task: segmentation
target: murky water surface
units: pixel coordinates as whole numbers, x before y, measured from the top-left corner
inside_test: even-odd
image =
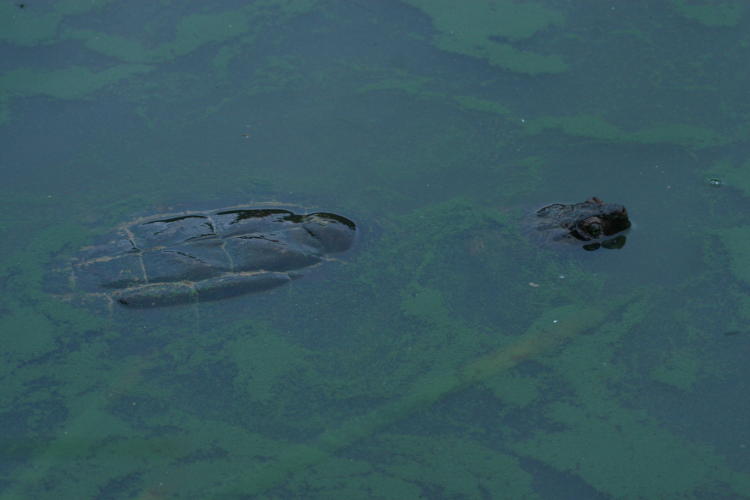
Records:
[[[433,0],[78,1],[4,0],[0,4],[0,328],[2,343],[0,498],[70,499],[183,498],[373,499],[524,498],[745,498],[750,496],[749,353],[750,345],[750,163],[748,159],[750,11],[740,0],[585,1]],[[149,309],[97,309],[50,286],[50,273],[118,225],[145,215],[269,203],[343,215],[358,224],[354,248],[281,287],[223,300]],[[530,235],[528,214],[549,203],[580,203],[593,196],[626,206],[633,223],[623,248],[589,251]]]

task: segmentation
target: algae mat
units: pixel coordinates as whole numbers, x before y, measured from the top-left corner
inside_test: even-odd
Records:
[[[338,429],[326,432],[307,445],[292,445],[256,471],[248,472],[247,476],[233,478],[228,481],[232,486],[222,493],[226,495],[257,495],[283,482],[296,472],[326,460],[338,451],[359,441],[413,413],[430,406],[441,399],[455,392],[511,369],[529,359],[542,355],[560,345],[567,339],[590,331],[598,326],[624,302],[621,298],[602,308],[567,305],[550,310],[539,318],[515,341],[491,354],[470,362],[450,373],[432,375],[416,381],[404,397],[353,420]]]

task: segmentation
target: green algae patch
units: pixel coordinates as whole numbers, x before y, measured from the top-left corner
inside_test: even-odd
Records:
[[[317,0],[288,0],[281,2],[270,0],[260,0],[239,9],[215,13],[191,14],[175,21],[175,38],[151,48],[139,40],[124,36],[86,29],[62,29],[61,24],[66,17],[81,15],[106,5],[108,1],[74,1],[58,2],[52,10],[33,8],[21,9],[11,3],[0,4],[0,40],[17,45],[57,44],[71,40],[79,41],[89,50],[124,63],[98,71],[89,67],[77,66],[53,70],[19,68],[0,75],[0,125],[7,123],[10,99],[15,96],[45,95],[67,99],[82,98],[106,86],[155,69],[154,64],[170,61],[208,45],[240,38],[242,43],[251,43],[263,28],[309,11],[317,5]],[[232,58],[242,54],[242,50],[237,50],[227,58],[226,52],[220,64],[226,67]]]
[[[232,361],[238,368],[238,373],[235,379],[236,389],[240,392],[247,392],[251,394],[254,401],[269,403],[278,397],[279,383],[287,375],[304,369],[308,367],[304,360],[311,353],[305,349],[290,343],[270,329],[256,327],[253,330],[258,330],[255,335],[238,335],[225,345]]]
[[[494,36],[501,37],[516,41],[528,38],[554,24],[562,24],[562,16],[559,12],[548,9],[539,3],[529,2],[515,2],[507,0],[480,0],[460,3],[450,0],[406,0],[406,2],[422,10],[432,17],[436,27],[444,31],[454,31],[458,37],[467,37],[467,41],[481,42],[488,37]]]
[[[546,311],[529,326],[528,330],[511,343],[501,347],[496,351],[451,370],[429,373],[415,381],[403,395],[365,414],[352,418],[338,428],[327,430],[310,443],[288,446],[253,474],[231,479],[232,486],[225,493],[259,494],[288,479],[293,474],[329,459],[333,454],[374,433],[381,429],[433,404],[448,395],[511,369],[521,363],[542,354],[559,345],[564,341],[598,326],[621,300],[615,300],[606,308],[582,307],[574,305],[563,306]]]
[[[738,226],[738,227],[716,230],[715,232],[719,237],[729,256],[730,269],[735,276],[746,284],[750,284],[750,226]]]
[[[24,249],[14,254],[10,254],[0,262],[0,277],[5,277],[4,285],[15,287],[16,293],[9,295],[17,300],[33,298],[38,299],[46,296],[41,289],[49,266],[53,265],[52,261],[55,254],[67,246],[76,246],[85,239],[86,231],[80,226],[70,223],[63,223],[48,228],[39,230]]]
[[[511,115],[511,111],[505,106],[497,102],[470,96],[456,96],[454,99],[462,109],[473,111],[479,111],[502,116],[507,116]]]
[[[743,162],[738,162],[723,160],[712,165],[710,169],[707,173],[707,178],[715,178],[719,179],[720,183],[727,186],[741,190],[746,196],[750,196],[750,159]]]
[[[514,372],[510,372],[501,377],[491,377],[483,383],[498,399],[516,408],[525,408],[537,401],[541,394],[539,380],[529,376],[524,376]]]
[[[738,25],[747,9],[746,2],[739,0],[705,0],[701,1],[691,0],[671,0],[672,8],[682,16],[710,27],[730,27]]]
[[[41,43],[48,43],[58,37],[60,24],[66,16],[84,14],[101,8],[112,1],[110,0],[65,0],[50,3],[51,9],[46,9],[41,5],[34,5],[27,8],[21,9],[16,2],[4,2],[0,4],[0,40],[13,44],[23,46],[31,46]]]
[[[512,111],[502,103],[469,95],[456,95],[432,89],[431,85],[435,85],[435,79],[413,75],[403,71],[392,71],[385,75],[372,75],[377,81],[366,84],[359,88],[358,92],[363,93],[383,91],[398,91],[411,96],[422,99],[433,99],[447,101],[451,101],[461,109],[468,111],[478,111],[508,118],[512,115]]]
[[[277,23],[287,18],[310,11],[316,4],[316,0],[289,0],[282,2],[267,0],[259,0],[238,9],[219,12],[192,14],[179,19],[176,23],[174,39],[154,47],[149,47],[138,41],[121,36],[89,30],[72,30],[65,32],[64,38],[79,40],[90,50],[122,61],[136,63],[152,63],[169,61],[192,52],[207,45],[240,39],[245,43],[253,41],[258,31],[272,22]]]
[[[0,75],[0,125],[6,124],[10,118],[9,106],[12,98],[22,96],[46,96],[54,98],[73,100],[86,98],[95,92],[136,75],[147,73],[153,70],[152,66],[137,64],[119,64],[98,72],[83,66],[72,66],[62,69],[47,70],[28,68],[21,68],[9,71]]]
[[[402,304],[402,308],[405,313],[424,319],[428,319],[440,323],[444,323],[450,321],[450,315],[445,306],[444,298],[439,290],[429,288],[420,287],[410,290],[404,290]]]
[[[152,63],[168,61],[180,56],[188,54],[207,44],[227,41],[245,34],[250,29],[250,16],[243,12],[228,11],[214,14],[196,14],[188,16],[180,20],[176,27],[176,35],[173,41],[151,48],[138,41],[121,36],[87,30],[77,30],[67,33],[68,38],[82,41],[87,48],[93,51],[122,61],[136,63]]]
[[[474,440],[440,436],[414,436],[398,434],[386,434],[377,440],[379,448],[390,451],[388,456],[378,457],[378,468],[388,474],[416,484],[424,484],[429,477],[429,488],[437,486],[446,498],[484,498],[487,492],[502,492],[502,498],[523,499],[539,498],[533,488],[534,477],[522,468],[517,458],[503,453]],[[423,494],[409,498],[424,498]],[[445,460],[446,455],[454,458],[451,460]],[[387,498],[407,498],[405,497],[383,497]]]
[[[543,462],[560,472],[579,478],[596,491],[613,498],[692,498],[696,491],[712,491],[715,497],[722,496],[719,492],[731,489],[739,494],[746,490],[747,476],[736,472],[713,450],[666,429],[664,423],[650,417],[645,409],[620,402],[627,396],[619,392],[632,381],[632,367],[621,360],[623,344],[629,335],[642,329],[659,307],[654,303],[655,291],[645,292],[623,307],[619,316],[610,314],[592,334],[579,337],[556,356],[535,358],[553,370],[546,377],[548,386],[563,381],[565,388],[561,394],[548,391],[539,403],[545,419],[551,425],[535,430],[531,436],[509,442],[509,447],[519,455]],[[699,361],[691,352],[678,350],[672,353],[672,370],[649,374],[660,381],[689,390],[697,379]]]
[[[598,116],[586,114],[570,116],[554,116],[538,118],[527,120],[525,128],[526,134],[535,135],[550,130],[557,130],[567,135],[592,139],[606,142],[656,144],[671,144],[694,149],[699,149],[727,144],[731,140],[707,128],[688,124],[674,123],[660,124],[630,132],[625,131],[613,124]]]
[[[165,44],[153,49],[146,47],[142,42],[121,36],[81,29],[69,32],[65,35],[68,39],[81,41],[86,48],[94,52],[128,63],[155,63],[171,59],[176,55],[169,44]]]
[[[0,75],[0,89],[8,94],[26,96],[43,95],[63,99],[78,99],[86,97],[98,90],[132,76],[152,71],[152,67],[144,65],[137,65],[122,64],[97,72],[82,66],[72,66],[64,69],[47,71],[27,68],[13,70]]]
[[[560,471],[577,475],[596,490],[614,498],[692,498],[696,490],[714,487],[717,481],[734,482],[733,474],[710,449],[686,441],[664,430],[637,411],[618,409],[606,414],[592,414],[584,408],[562,402],[553,405],[546,416],[565,428],[562,432],[541,432],[529,439],[512,445],[518,453],[542,461]]]
[[[403,478],[400,474],[393,474],[375,467],[364,460],[358,460],[348,457],[331,459],[316,466],[305,473],[293,478],[285,489],[293,491],[303,491],[305,496],[309,498],[331,499],[336,498],[357,500],[362,499],[409,499],[422,497],[422,489],[419,484]]]
[[[66,222],[38,230],[30,240],[17,252],[7,255],[0,263],[0,288],[9,299],[5,305],[11,309],[4,311],[0,307],[0,330],[14,340],[6,345],[5,354],[16,361],[35,357],[54,349],[56,332],[73,330],[83,332],[104,327],[105,321],[90,315],[52,295],[45,288],[50,277],[50,270],[55,265],[54,258],[64,248],[79,247],[86,238],[89,232],[77,224]],[[45,212],[39,205],[43,202],[30,202],[30,206],[37,205],[36,216]],[[15,228],[26,221],[19,218],[11,228]]]
[[[668,357],[658,366],[651,373],[652,378],[658,381],[684,391],[691,390],[700,378],[701,366],[701,361],[692,351],[685,349],[677,349],[669,353]]]
[[[159,433],[159,437],[140,432],[135,432],[130,422],[113,412],[111,407],[127,394],[127,406],[135,410],[148,399],[134,395],[132,387],[142,382],[141,373],[132,369],[143,363],[138,357],[128,358],[121,364],[113,365],[103,352],[93,349],[87,353],[68,353],[64,365],[58,366],[55,380],[64,392],[66,419],[45,435],[49,440],[35,452],[31,460],[33,465],[18,471],[9,496],[15,498],[44,498],[41,488],[54,488],[56,494],[64,498],[86,498],[95,496],[101,485],[94,481],[80,481],[81,475],[93,477],[118,477],[124,470],[135,469],[145,460],[149,461],[151,471],[163,462],[171,461],[186,453],[187,444],[183,437],[177,436],[168,431]],[[76,474],[67,473],[65,467],[74,467]],[[95,455],[98,459],[93,463],[90,458]]]
[[[2,357],[3,363],[19,363],[29,359],[37,358],[54,348],[54,334],[56,327],[49,317],[41,315],[34,309],[27,306],[13,308],[14,310],[0,317],[0,328],[6,340],[3,350]]]
[[[30,13],[31,9],[20,10],[13,2],[2,2],[0,6],[0,40],[20,46],[31,46],[43,41],[48,40],[56,36],[58,26],[63,17],[58,13]]]
[[[375,82],[366,84],[359,88],[359,92],[364,93],[382,91],[400,91],[406,94],[422,98],[444,98],[448,96],[444,93],[433,91],[428,89],[428,85],[435,80],[431,78],[416,76],[403,71],[395,71],[388,75],[381,77]]]
[[[694,125],[677,123],[668,123],[645,128],[635,132],[628,134],[629,141],[647,144],[672,144],[685,147],[698,149],[723,145],[729,143],[732,139],[723,136],[710,129],[703,127]]]
[[[99,53],[131,62],[151,62],[170,59],[177,55],[188,53],[205,44],[231,39],[248,32],[267,16],[294,16],[308,12],[316,6],[318,0],[260,0],[239,9],[215,13],[195,14],[184,17],[177,22],[175,40],[151,49],[138,42],[119,36],[83,29],[73,29],[61,30],[61,24],[67,16],[79,16],[103,8],[112,0],[71,0],[52,3],[52,9],[44,9],[36,5],[23,9],[11,2],[0,3],[0,39],[9,43],[26,46],[42,43],[55,43],[67,39],[82,40],[87,48]]]
[[[0,126],[4,125],[8,122],[10,114],[8,108],[8,102],[9,100],[7,95],[2,95],[0,98]]]
[[[554,117],[545,117],[527,120],[525,130],[528,134],[533,135],[538,134],[547,130],[558,130],[567,135],[610,141],[621,140],[624,134],[619,128],[598,116],[588,115],[574,115],[576,116]]]
[[[550,308],[530,322],[524,317],[509,321],[493,321],[491,332],[483,332],[474,326],[475,318],[467,320],[456,301],[467,296],[461,281],[473,282],[472,278],[464,278],[466,269],[461,263],[467,258],[460,245],[474,235],[496,239],[502,249],[511,252],[519,245],[518,239],[506,234],[511,216],[465,199],[455,199],[411,211],[381,222],[385,236],[378,246],[358,263],[357,286],[375,291],[391,290],[368,316],[358,318],[357,329],[347,331],[347,338],[381,338],[372,349],[341,349],[336,364],[341,371],[339,357],[345,358],[345,374],[367,366],[368,380],[364,383],[321,380],[315,383],[315,392],[326,386],[333,402],[346,400],[350,415],[337,421],[322,422],[317,437],[302,442],[281,444],[262,464],[256,461],[242,474],[226,478],[225,493],[258,495],[283,483],[285,490],[298,484],[304,492],[312,482],[329,496],[379,483],[382,467],[365,464],[351,465],[351,472],[360,471],[358,476],[333,474],[340,483],[340,490],[329,481],[321,484],[313,479],[321,474],[330,479],[329,471],[351,460],[343,451],[353,444],[372,439],[377,441],[381,430],[423,410],[452,394],[479,384],[493,382],[528,360],[540,359],[579,334],[597,327],[620,302],[612,296],[604,307],[571,305]],[[515,278],[507,271],[522,272],[524,267],[511,258],[499,259],[491,252],[486,260],[502,267],[497,271],[505,283]],[[395,493],[414,492],[404,484],[420,473],[416,468],[403,475],[388,472],[389,486]],[[474,462],[467,462],[464,489],[474,491],[468,484],[471,478],[483,482],[493,480],[482,475],[481,468],[472,475]],[[511,294],[517,303],[525,303],[529,287],[505,286],[501,292]],[[495,463],[510,466],[506,456],[486,450],[475,450],[477,457],[491,458]],[[510,308],[492,285],[490,308]],[[527,491],[523,472],[511,477],[517,491]],[[370,316],[389,317],[386,336],[381,321],[367,321]],[[435,476],[425,472],[425,488],[430,488]],[[314,369],[293,363],[293,370],[284,376],[292,376],[299,368]],[[514,397],[530,405],[533,399],[526,398],[517,392]],[[433,463],[426,457],[421,466],[427,472]],[[363,398],[369,403],[360,407],[351,403]],[[480,272],[485,275],[493,271],[482,265]],[[500,332],[494,325],[503,325]]]
[[[556,24],[562,24],[563,18],[560,13],[533,2],[516,3],[508,0],[495,1],[483,0],[457,3],[451,0],[406,0],[407,3],[421,10],[430,17],[437,32],[434,42],[437,47],[448,52],[461,54],[485,60],[491,64],[515,72],[527,74],[559,73],[567,70],[567,65],[559,55],[546,55],[522,50],[513,46],[513,42],[526,39]]]

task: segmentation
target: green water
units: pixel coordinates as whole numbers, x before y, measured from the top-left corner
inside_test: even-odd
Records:
[[[206,1],[4,0],[0,5],[0,354],[0,499],[258,499],[606,499],[729,499],[750,497],[750,441],[747,352],[750,347],[750,210],[749,89],[750,9],[740,0],[585,1],[307,0]],[[47,286],[48,271],[121,222],[146,214],[271,201],[341,214],[357,222],[361,232],[354,250],[278,290],[216,302],[150,310],[93,311],[53,296]],[[530,239],[525,215],[543,204],[580,202],[591,196],[626,205],[634,223],[623,249],[590,252]]]

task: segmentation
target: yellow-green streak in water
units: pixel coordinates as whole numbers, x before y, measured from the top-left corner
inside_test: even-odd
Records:
[[[290,446],[280,453],[276,459],[243,477],[235,477],[224,492],[226,496],[259,494],[285,481],[294,473],[325,460],[337,452],[421,409],[428,407],[448,395],[512,368],[524,361],[544,353],[572,337],[596,328],[616,309],[624,305],[629,299],[611,300],[605,307],[567,305],[550,310],[534,321],[527,331],[514,342],[488,355],[472,361],[454,371],[438,375],[426,376],[416,381],[409,392],[403,397],[366,414],[352,419],[338,429],[327,431],[308,444]]]

